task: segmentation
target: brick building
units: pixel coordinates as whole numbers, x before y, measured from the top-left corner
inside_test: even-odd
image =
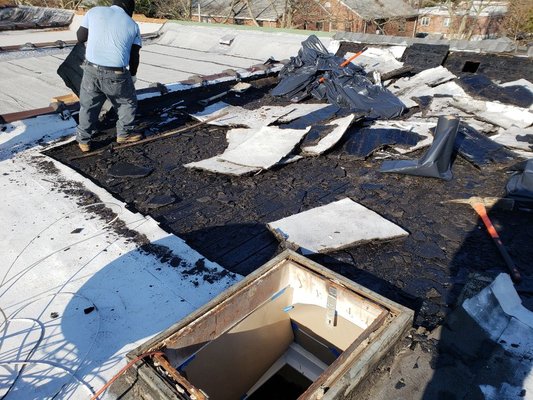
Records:
[[[222,0],[194,0],[192,3],[192,13],[191,20],[199,22],[212,23],[220,23],[240,25],[271,27],[282,27],[283,21],[285,10],[285,0],[252,0],[248,2],[244,1]],[[247,5],[250,4],[250,9]]]
[[[312,0],[304,1],[290,8],[286,0],[252,0],[248,1],[236,0],[194,0],[192,4],[192,20],[209,23],[221,23],[270,27],[284,27],[309,30],[324,31],[340,31],[372,33],[401,36],[414,36],[416,25],[417,11],[402,0]]]
[[[420,9],[419,13],[417,31],[418,34],[439,34],[448,39],[472,39],[477,40],[496,37],[500,36],[501,23],[507,11],[507,2],[493,2],[484,7],[484,2],[473,2],[472,7],[468,10],[450,10],[442,5]]]
[[[305,13],[296,14],[293,18],[293,26],[300,29],[310,29],[328,31],[339,31],[371,33],[400,36],[414,36],[416,24],[417,11],[402,0],[389,0],[385,1],[375,0],[317,0],[309,2]]]

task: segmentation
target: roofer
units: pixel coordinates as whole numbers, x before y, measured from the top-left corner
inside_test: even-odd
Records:
[[[87,152],[91,150],[91,140],[96,131],[96,126],[100,112],[106,98],[113,104],[118,116],[118,121],[116,126],[117,138],[117,143],[127,143],[139,141],[143,136],[135,130],[134,120],[137,106],[137,101],[134,84],[139,63],[139,52],[142,45],[139,26],[133,21],[132,17],[135,5],[134,0],[113,0],[113,5],[106,7],[94,7],[86,13],[77,32],[77,38],[80,43],[87,42],[86,46],[85,61],[82,66],[84,71],[80,91],[80,101],[79,122],[77,130],[77,140],[82,151]]]

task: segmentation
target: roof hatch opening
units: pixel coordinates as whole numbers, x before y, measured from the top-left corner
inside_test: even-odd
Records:
[[[466,61],[462,69],[462,72],[472,73],[476,73],[480,65],[480,62]]]
[[[159,380],[157,392],[149,394],[156,397],[170,389],[178,399],[180,391],[201,399],[220,400],[255,399],[319,399],[327,390],[328,396],[352,390],[371,368],[366,360],[372,359],[374,363],[392,346],[410,325],[413,312],[362,287],[291,251],[286,251],[226,291],[202,308],[129,355],[133,358],[147,351],[161,351],[165,354],[151,367],[145,366],[139,370],[141,379],[149,379],[145,373],[148,368]]]

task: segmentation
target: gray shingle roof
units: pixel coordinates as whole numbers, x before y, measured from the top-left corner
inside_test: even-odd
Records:
[[[200,11],[201,15],[207,15],[215,17],[224,17],[250,19],[250,13],[247,5],[245,1],[236,1],[232,9],[230,8],[231,4],[231,0],[193,0],[192,5],[192,12],[195,16],[198,12],[198,4],[200,4]],[[285,4],[285,0],[250,0],[251,9],[253,14],[256,19],[260,20],[277,21],[283,14]]]
[[[388,19],[396,17],[412,17],[417,15],[417,11],[405,2],[402,0],[342,0],[341,2],[365,20]]]

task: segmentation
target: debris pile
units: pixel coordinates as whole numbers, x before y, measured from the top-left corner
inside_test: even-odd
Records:
[[[292,147],[284,150],[275,164],[259,165],[238,157],[227,158],[224,153],[207,160],[187,164],[186,167],[233,175],[249,174],[310,155],[320,155],[329,150],[338,143],[342,143],[346,154],[356,159],[365,159],[386,148],[385,157],[397,157],[430,146],[426,154],[418,161],[399,160],[385,162],[380,171],[413,174],[449,180],[452,176],[451,169],[453,154],[458,153],[478,168],[490,164],[510,164],[519,156],[533,158],[533,147],[529,138],[532,132],[533,114],[529,108],[533,103],[532,85],[526,80],[497,84],[480,74],[458,77],[441,65],[421,70],[405,64],[400,59],[409,59],[409,50],[402,46],[392,46],[388,48],[365,47],[356,53],[347,53],[344,58],[331,54],[315,35],[304,41],[298,55],[285,65],[279,75],[279,83],[270,91],[272,96],[289,98],[293,104],[286,106],[263,106],[254,111],[220,102],[212,104],[192,116],[201,121],[221,115],[210,123],[215,125],[253,129],[247,132],[240,130],[241,141],[250,139],[260,127],[276,126],[280,129],[270,129],[272,141],[268,144],[273,147],[278,134],[285,129],[307,130],[304,135],[297,134]],[[381,74],[394,75],[394,71],[401,71],[397,76],[413,71],[418,72],[411,76],[381,82]],[[441,135],[437,125],[454,120],[454,127],[445,135]],[[327,102],[331,104],[296,104],[310,97]],[[236,130],[228,133],[228,152],[235,144]],[[329,134],[311,145],[306,142],[325,131]],[[256,157],[264,150],[260,147],[253,147]],[[304,143],[298,150],[297,145],[305,138]],[[373,75],[375,83],[370,82],[369,75]],[[407,117],[401,115],[409,109]],[[330,120],[341,115],[339,120]],[[351,113],[353,118],[346,117]]]
[[[312,35],[302,43],[302,47],[297,57],[291,57],[290,61],[280,72],[280,82],[272,92],[273,96],[285,96],[295,102],[300,101],[311,95],[317,99],[322,100],[327,99],[330,103],[357,113],[363,113],[369,118],[387,119],[397,117],[403,113],[405,107],[403,103],[387,89],[378,84],[373,84],[366,76],[365,70],[361,67],[329,53],[317,37]]]
[[[533,159],[530,159],[526,162],[521,163],[514,169],[514,173],[509,180],[506,187],[507,195],[518,200],[524,199],[529,200],[533,200]]]
[[[5,6],[5,3],[0,9],[0,31],[9,30],[40,29],[49,28],[68,27],[72,21],[74,16],[74,12],[70,10],[66,10],[54,9],[46,7],[37,7],[21,5],[15,7]]]
[[[229,105],[223,102],[218,102],[207,107],[199,113],[192,116],[200,121],[210,120],[210,124],[220,126],[244,126],[244,128],[236,128],[228,130],[226,134],[228,145],[224,153],[211,158],[186,164],[185,167],[232,175],[247,175],[269,169],[276,165],[284,164],[299,160],[303,156],[296,154],[292,154],[296,146],[301,143],[305,136],[312,131],[317,132],[321,130],[328,132],[312,145],[302,146],[299,152],[305,155],[320,155],[332,147],[339,141],[355,119],[353,114],[311,127],[311,122],[306,116],[316,114],[320,120],[333,117],[340,109],[324,104],[309,104],[295,105],[291,107],[275,106],[267,106],[254,110]],[[275,123],[286,124],[282,126],[271,126]],[[306,124],[301,124],[302,119]]]
[[[310,156],[320,156],[341,143],[344,156],[362,161],[381,150],[382,158],[400,158],[383,162],[379,171],[451,180],[453,159],[457,153],[478,168],[494,164],[511,165],[517,157],[533,155],[528,137],[533,121],[530,96],[513,99],[512,93],[532,93],[528,81],[498,85],[487,78],[465,77],[460,78],[441,65],[434,65],[411,76],[381,82],[380,75],[401,71],[402,76],[408,71],[401,60],[405,48],[399,45],[388,49],[366,47],[359,52],[345,54],[346,59],[331,54],[315,36],[310,36],[302,45],[298,55],[285,65],[279,76],[279,82],[270,93],[273,97],[286,97],[292,102],[285,106],[271,105],[252,109],[231,105],[223,101],[208,105],[203,111],[191,114],[195,119],[230,128],[226,133],[227,146],[224,152],[208,159],[188,163],[184,167],[237,176],[254,174]],[[332,203],[272,222],[266,225],[280,240],[310,253],[334,251],[355,243],[325,244],[338,236],[349,234],[351,230],[338,228],[345,219],[360,220],[360,217],[346,218],[349,212],[344,210],[344,219],[333,216],[339,205]],[[526,196],[531,193],[531,163],[518,170],[507,185],[509,196]],[[315,232],[313,227],[304,227],[298,218],[301,214],[304,222],[313,218],[326,219],[312,225],[320,228]],[[404,155],[429,147],[419,159],[404,159]],[[311,104],[301,102],[311,97],[330,103]],[[402,235],[378,237],[371,236],[356,241],[394,238]],[[331,220],[337,228],[328,233],[323,229]],[[493,97],[499,93],[505,94],[496,102]],[[362,233],[361,225],[356,227],[357,235]],[[366,76],[371,74],[374,78],[374,84]],[[401,116],[408,109],[408,116]],[[519,137],[525,131],[525,139]]]

